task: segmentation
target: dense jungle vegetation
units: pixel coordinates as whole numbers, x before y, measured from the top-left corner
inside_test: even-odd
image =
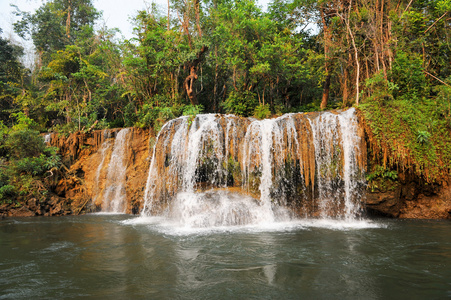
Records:
[[[429,181],[439,181],[448,176],[451,166],[451,0],[445,0],[353,0],[314,1],[310,0],[272,0],[265,12],[254,0],[183,0],[168,0],[168,7],[164,9],[153,6],[147,10],[138,12],[134,19],[134,38],[127,40],[118,39],[118,29],[100,28],[95,24],[102,16],[90,0],[48,0],[34,13],[17,10],[20,20],[13,26],[20,37],[33,40],[37,60],[31,69],[19,62],[24,50],[4,38],[0,37],[0,155],[0,199],[31,195],[38,190],[46,191],[51,177],[61,165],[55,149],[46,147],[38,133],[51,132],[69,133],[74,131],[131,126],[160,128],[164,122],[180,115],[217,112],[264,118],[291,112],[309,111],[356,106],[363,117],[372,142],[372,154],[380,165],[373,170],[372,177],[397,176],[389,170],[408,169]]]

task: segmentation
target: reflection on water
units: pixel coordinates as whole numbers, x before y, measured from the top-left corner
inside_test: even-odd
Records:
[[[450,222],[406,221],[386,221],[349,225],[331,221],[303,220],[288,224],[279,224],[270,229],[247,227],[183,230],[163,219],[154,218],[144,219],[121,215],[91,215],[75,217],[16,219],[0,220],[0,299],[61,298],[79,297],[102,298],[195,299],[331,299],[378,299],[415,298],[426,299],[451,297],[451,226]]]

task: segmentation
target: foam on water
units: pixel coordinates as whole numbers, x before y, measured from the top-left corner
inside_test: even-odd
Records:
[[[105,212],[102,211],[98,212],[91,213],[89,214],[96,215],[124,215],[127,213],[123,212]]]
[[[130,226],[147,226],[149,230],[158,232],[162,234],[174,236],[205,235],[227,233],[244,233],[279,232],[287,232],[303,230],[310,230],[310,228],[319,228],[336,231],[346,231],[370,229],[387,228],[389,225],[367,220],[358,220],[351,222],[344,220],[322,219],[296,219],[289,221],[276,222],[263,224],[255,224],[228,226],[196,227],[185,226],[173,219],[162,217],[143,217],[138,217],[122,221],[121,224]]]
[[[284,207],[275,210],[275,220],[266,220],[265,208],[259,205],[258,200],[223,191],[217,192],[210,192],[200,193],[179,193],[170,209],[164,215],[152,216],[142,216],[121,221],[123,225],[142,226],[148,226],[149,230],[172,236],[203,235],[234,232],[238,233],[283,232],[302,230],[309,230],[309,228],[319,228],[342,231],[378,228],[386,228],[386,225],[369,220],[361,219],[350,220],[325,218],[315,219],[311,218],[305,219],[294,217]]]

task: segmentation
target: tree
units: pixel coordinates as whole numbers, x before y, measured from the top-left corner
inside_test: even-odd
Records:
[[[25,38],[31,37],[40,59],[39,67],[48,63],[51,55],[59,50],[63,50],[66,45],[74,45],[78,39],[85,39],[92,35],[92,28],[96,19],[101,15],[94,7],[91,0],[52,0],[46,2],[33,13],[20,11],[16,6],[17,11],[16,15],[22,18],[18,22],[14,23],[14,30],[20,37]]]
[[[9,115],[16,107],[16,98],[26,94],[25,86],[25,82],[27,78],[28,72],[19,60],[23,53],[23,48],[12,44],[7,40],[0,37],[0,97],[1,103],[0,120],[6,123],[10,123]],[[0,28],[0,34],[2,31]]]
[[[301,61],[307,56],[302,46],[302,39],[297,36],[288,28],[282,26],[271,18],[271,14],[264,14],[256,5],[254,1],[243,1],[239,2],[219,4],[217,9],[211,10],[211,31],[209,35],[211,39],[210,44],[214,45],[215,51],[209,55],[218,65],[215,72],[221,71],[225,88],[223,90],[224,104],[227,111],[247,115],[252,114],[257,105],[267,105],[280,112],[276,107],[289,107],[295,100],[291,98],[299,96],[291,94],[289,90],[294,85],[301,84],[306,76],[306,71]],[[241,104],[248,108],[243,110]]]

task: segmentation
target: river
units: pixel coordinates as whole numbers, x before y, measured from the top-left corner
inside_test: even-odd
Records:
[[[447,221],[394,220],[351,221],[311,220],[307,219],[273,224],[269,226],[237,226],[196,229],[173,224],[160,217],[145,218],[116,214],[91,214],[93,215],[41,218],[11,218],[0,220],[0,299],[60,299],[64,298],[157,299],[441,299],[451,297],[451,223]]]

